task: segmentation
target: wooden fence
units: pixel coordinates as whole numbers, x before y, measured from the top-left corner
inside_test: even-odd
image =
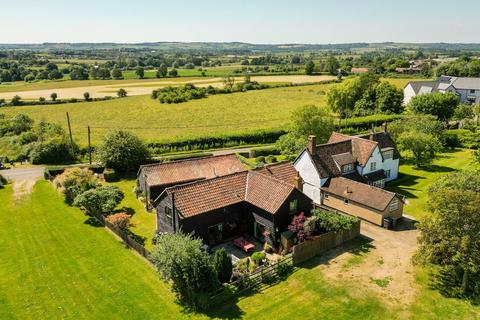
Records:
[[[360,235],[360,221],[358,221],[351,229],[334,232],[331,232],[317,236],[312,239],[296,245],[293,248],[292,256],[293,262],[296,265],[305,261],[327,250],[331,249],[340,245],[347,241],[351,240]]]
[[[228,292],[231,294],[238,294],[249,289],[254,289],[259,287],[264,284],[268,284],[272,283],[291,272],[294,267],[291,253],[273,263],[266,266],[262,266],[252,273],[246,273],[236,280],[223,286],[211,294],[211,298],[212,300]]]
[[[97,214],[93,214],[93,217],[103,224],[106,227],[123,240],[126,245],[137,252],[149,261],[152,262],[150,259],[150,252],[141,244],[135,240],[133,236],[129,234],[129,232],[117,227],[106,220],[104,216]]]

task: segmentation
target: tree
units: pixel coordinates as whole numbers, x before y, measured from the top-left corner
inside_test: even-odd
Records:
[[[16,135],[18,135],[31,129],[34,122],[32,118],[31,118],[27,115],[19,113],[12,118],[11,119],[8,124],[8,128],[6,128],[6,132],[11,132],[15,134]]]
[[[338,60],[332,55],[330,55],[326,61],[325,64],[324,69],[332,75],[336,75],[338,74],[338,70],[340,66]]]
[[[167,76],[168,70],[167,66],[166,65],[162,63],[159,67],[156,73],[156,77],[158,78],[162,78]]]
[[[444,138],[445,127],[442,123],[437,120],[435,116],[429,115],[413,115],[389,123],[388,127],[388,131],[393,140],[397,142],[400,135],[405,132],[412,131],[419,132],[432,135],[441,142]]]
[[[474,111],[474,107],[471,105],[463,104],[459,104],[455,110],[453,115],[453,119],[459,121],[461,121],[474,118],[475,114]]]
[[[92,189],[87,190],[74,198],[73,205],[79,207],[86,211],[89,214],[96,214],[107,215],[111,214],[118,204],[123,200],[124,196],[123,192],[119,188],[115,186],[103,186]]]
[[[149,160],[150,156],[147,146],[136,136],[128,131],[117,130],[109,133],[105,136],[102,143],[99,147],[97,152],[99,160],[105,167],[113,169],[118,172],[123,172],[131,170],[137,170],[140,165],[145,164]]]
[[[235,78],[231,76],[227,76],[223,78],[223,83],[226,88],[231,88],[233,87],[235,82]]]
[[[431,134],[420,132],[416,132],[412,130],[403,133],[398,137],[397,141],[397,145],[400,151],[410,151],[413,155],[413,159],[416,165],[419,166],[427,164],[431,162],[435,156],[437,152],[441,149],[441,143],[436,137]]]
[[[306,145],[307,137],[310,135],[315,135],[320,143],[323,143],[327,141],[334,129],[334,124],[333,119],[325,108],[314,106],[316,105],[308,105],[300,108],[292,114],[291,123],[287,134],[281,137],[277,142],[277,148],[284,154],[295,154],[302,150]]]
[[[288,226],[288,230],[290,231],[295,235],[295,239],[297,243],[305,242],[307,235],[304,229],[304,225],[307,218],[303,212],[300,213],[295,215],[292,220],[291,224]]]
[[[16,95],[11,99],[11,105],[14,106],[19,106],[23,104],[23,101],[22,101],[20,96]]]
[[[73,80],[88,80],[89,78],[88,70],[85,68],[81,66],[73,66],[71,71],[70,72],[70,79]]]
[[[141,79],[145,78],[144,77],[144,68],[142,67],[138,67],[135,72],[137,76]]]
[[[205,310],[209,303],[209,294],[219,286],[217,276],[210,262],[209,255],[201,249],[202,242],[191,235],[185,235],[178,232],[173,234],[165,234],[156,238],[156,244],[150,256],[156,267],[160,275],[167,281],[172,281],[172,288],[176,295],[179,302],[186,307],[196,310]]]
[[[112,69],[111,73],[111,77],[116,80],[118,80],[123,79],[123,75],[122,71],[118,68],[116,68],[116,67]]]
[[[473,152],[474,162],[478,165],[480,165],[480,149],[475,150]]]
[[[173,77],[177,77],[178,75],[178,71],[176,69],[172,69],[168,72],[169,76]]]
[[[455,110],[459,103],[459,99],[455,94],[451,93],[431,93],[429,94],[424,94],[418,95],[412,98],[408,106],[409,110],[417,114],[429,114],[437,116],[441,121],[448,121],[454,114]]]
[[[68,168],[61,174],[56,177],[53,182],[54,186],[64,194],[68,203],[71,203],[78,196],[88,190],[95,188],[99,185],[98,179],[94,176],[92,171],[76,167],[74,168]]]
[[[457,297],[468,297],[479,298],[480,274],[480,220],[480,172],[459,171],[447,174],[439,179],[428,190],[428,203],[431,214],[422,219],[418,225],[420,231],[419,246],[416,256],[418,262],[438,265],[441,270],[440,286],[443,286],[443,293]]]
[[[388,82],[384,81],[377,85],[375,89],[376,107],[379,112],[387,114],[400,114],[404,111],[403,102],[403,91],[398,89],[394,86]]]
[[[309,60],[305,65],[305,74],[308,75],[312,75],[314,73],[315,65],[313,61],[311,60]]]
[[[125,89],[121,88],[117,91],[117,95],[120,99],[121,98],[127,97],[127,91]]]
[[[216,250],[214,254],[213,261],[213,267],[217,274],[218,278],[221,283],[226,283],[230,281],[232,274],[233,266],[231,257],[227,253],[224,248],[219,248],[221,249]]]
[[[52,100],[52,101],[56,101],[57,97],[57,93],[53,92],[53,94],[52,92],[50,96]]]
[[[90,101],[90,96],[89,92],[86,92],[83,94],[85,101]]]

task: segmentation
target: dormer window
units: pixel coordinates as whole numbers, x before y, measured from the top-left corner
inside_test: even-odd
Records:
[[[350,164],[343,165],[342,168],[342,173],[348,173],[353,171],[354,169],[354,164],[352,163],[348,163]]]

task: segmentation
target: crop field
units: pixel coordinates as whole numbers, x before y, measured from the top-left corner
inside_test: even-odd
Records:
[[[39,106],[5,107],[0,109],[0,113],[11,115],[18,113],[26,113],[37,121],[42,119],[62,124],[66,129],[66,112],[69,112],[73,131],[74,139],[84,147],[87,142],[87,125],[92,127],[92,143],[96,145],[109,130],[122,128],[133,131],[146,141],[153,142],[164,142],[177,139],[240,133],[247,133],[265,129],[278,129],[285,128],[289,121],[291,113],[299,107],[307,104],[326,105],[325,93],[332,84],[315,85],[281,88],[211,96],[205,99],[195,100],[179,104],[161,104],[146,95],[106,101],[82,103]],[[400,87],[404,86],[410,79],[387,79]],[[152,82],[145,82],[148,93],[159,85]],[[270,76],[265,78],[271,81],[283,79],[283,76]],[[306,76],[292,76],[288,79],[304,80]],[[111,90],[118,90],[120,85],[115,84]]]
[[[177,77],[179,78],[151,79],[109,80],[61,81],[49,81],[34,83],[25,83],[23,82],[10,84],[0,85],[0,98],[9,99],[18,94],[23,100],[36,100],[41,97],[48,98],[52,92],[57,93],[59,99],[75,98],[82,99],[85,92],[89,92],[91,97],[103,97],[109,95],[115,95],[119,88],[125,88],[130,96],[150,94],[153,88],[158,88],[171,85],[180,85],[188,83],[192,83],[201,86],[223,86],[223,79],[216,77],[205,77],[201,78],[189,77]],[[334,79],[336,77],[328,76],[284,75],[273,75],[268,76],[255,76],[251,77],[252,81],[256,81],[264,83],[272,83],[285,82],[300,83],[317,82]],[[236,81],[243,81],[243,77],[236,77]]]
[[[329,85],[306,86],[281,88],[211,96],[205,99],[193,100],[179,104],[162,104],[145,95],[107,101],[41,106],[5,107],[0,112],[9,115],[17,113],[26,113],[37,121],[42,119],[59,123],[66,126],[66,112],[69,112],[74,138],[78,142],[84,146],[87,142],[87,125],[92,127],[92,144],[98,143],[109,130],[122,128],[133,131],[147,141],[165,141],[177,138],[187,138],[204,136],[251,132],[262,129],[272,129],[283,128],[288,124],[291,112],[301,106],[308,104],[325,105],[325,93]]]

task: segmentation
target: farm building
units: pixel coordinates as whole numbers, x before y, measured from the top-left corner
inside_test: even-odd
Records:
[[[141,166],[137,175],[138,186],[145,196],[147,208],[152,209],[152,203],[166,188],[180,184],[217,177],[239,172],[245,171],[246,169],[242,162],[234,155],[224,155],[220,156],[216,156],[176,161],[172,162],[147,165]]]
[[[180,230],[187,233],[193,233],[203,239],[209,245],[220,243],[229,238],[244,234],[250,234],[261,242],[268,241],[274,243],[278,241],[280,233],[286,230],[292,219],[293,215],[299,212],[309,212],[312,208],[312,201],[301,192],[302,182],[293,166],[289,163],[281,163],[257,170],[239,172],[227,175],[166,188],[156,200],[155,205],[157,213],[157,231],[162,232],[176,232]]]
[[[383,201],[380,205],[373,205],[368,200],[372,198],[387,199],[384,197],[387,193],[392,201],[396,194],[382,190],[387,182],[398,178],[399,161],[400,155],[387,131],[387,125],[384,123],[382,132],[372,132],[366,135],[350,136],[333,132],[327,144],[317,145],[314,136],[309,137],[308,146],[294,162],[294,166],[301,176],[303,181],[303,192],[313,200],[319,206],[327,206],[333,209],[359,217],[379,225],[383,225],[383,217],[390,217],[396,219],[401,217],[403,206],[399,205],[394,211],[387,211],[383,205],[389,205]]]

